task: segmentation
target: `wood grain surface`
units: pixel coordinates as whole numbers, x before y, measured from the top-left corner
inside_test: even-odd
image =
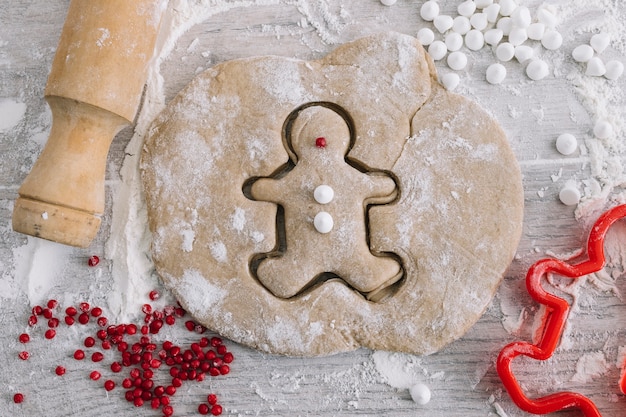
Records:
[[[588,97],[574,84],[581,67],[564,56],[591,36],[582,22],[598,22],[608,13],[597,0],[561,21],[564,44],[560,51],[543,56],[557,67],[544,81],[532,83],[524,74],[524,66],[515,62],[507,63],[508,77],[503,85],[493,86],[484,81],[485,68],[495,60],[490,49],[468,53],[469,66],[459,73],[462,83],[456,91],[475,100],[496,117],[505,130],[522,169],[525,194],[524,232],[517,255],[488,311],[464,337],[432,356],[384,355],[385,361],[377,362],[375,353],[364,350],[328,357],[311,359],[270,356],[227,342],[236,357],[229,375],[183,386],[172,400],[178,417],[197,415],[197,405],[210,391],[218,394],[226,416],[333,416],[338,415],[460,417],[472,416],[529,417],[511,402],[496,373],[494,363],[499,350],[509,341],[532,338],[529,330],[538,308],[524,289],[524,276],[528,266],[549,254],[566,254],[581,249],[593,217],[576,220],[574,209],[558,202],[558,192],[568,179],[584,180],[591,177],[592,162],[589,154],[563,158],[554,147],[554,138],[567,131],[581,138],[588,138],[595,119]],[[63,328],[56,341],[34,340],[27,346],[33,356],[27,361],[20,361],[18,335],[26,330],[31,307],[26,283],[17,281],[19,259],[26,245],[36,245],[32,239],[11,231],[11,211],[19,187],[41,150],[52,120],[42,94],[68,6],[69,0],[0,0],[0,100],[9,99],[27,104],[25,117],[11,129],[0,131],[0,301],[0,416],[26,417],[109,416],[161,416],[148,406],[137,408],[124,400],[121,388],[107,393],[100,382],[89,381],[88,374],[94,365],[89,361],[75,362],[71,357],[74,348],[80,345],[84,334],[75,328]],[[413,35],[426,24],[418,17],[422,1],[400,0],[392,7],[382,6],[378,0],[297,0],[291,1],[206,1],[206,7],[231,6],[185,32],[160,68],[168,101],[200,71],[227,59],[270,54],[308,59],[319,58],[343,42],[377,31],[394,30]],[[626,399],[617,389],[619,348],[626,345],[626,302],[617,294],[589,283],[583,287],[568,328],[568,342],[549,362],[518,361],[515,370],[532,395],[567,389],[583,393],[595,401],[605,417],[626,416]],[[60,267],[63,276],[49,286],[65,305],[85,300],[106,306],[107,295],[114,289],[111,280],[111,262],[103,256],[110,231],[112,205],[133,128],[122,131],[113,142],[108,161],[106,214],[98,237],[89,249],[69,249]],[[380,373],[380,367],[393,365],[431,387],[433,398],[425,407],[413,403],[407,390],[395,387]],[[583,383],[573,379],[581,358],[601,352],[607,363],[605,372]],[[192,342],[194,335],[180,328],[168,330],[167,336],[180,343]],[[459,0],[439,0],[443,12],[453,15]],[[524,314],[519,333],[509,332],[504,325]],[[94,253],[104,258],[97,268],[87,268],[85,260]],[[612,84],[597,82],[598,88],[626,89],[623,78]],[[610,105],[624,111],[626,101],[617,94]],[[54,366],[64,363],[69,371],[62,378],[54,374]],[[11,396],[20,390],[27,397],[23,404],[14,404]],[[574,7],[564,0],[546,2],[563,8]],[[582,416],[578,411],[558,413],[562,417]],[[611,154],[623,164],[625,155],[616,150]],[[533,9],[543,2],[519,0]],[[442,74],[450,71],[442,61],[436,65]],[[617,290],[626,291],[624,280],[617,279]],[[616,49],[606,53],[624,59]],[[621,13],[625,5],[613,3]],[[54,262],[59,260],[43,259],[35,262]],[[624,270],[616,264],[611,272]]]

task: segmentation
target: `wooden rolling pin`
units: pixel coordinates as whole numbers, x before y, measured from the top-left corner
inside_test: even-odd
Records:
[[[105,199],[105,171],[109,147],[116,134],[134,120],[146,81],[148,65],[153,56],[161,18],[166,5],[166,0],[71,0],[70,6],[45,90],[45,95],[53,116],[52,128],[47,142],[32,170],[19,189],[13,212],[13,227],[15,231],[74,246],[88,247],[100,228]]]

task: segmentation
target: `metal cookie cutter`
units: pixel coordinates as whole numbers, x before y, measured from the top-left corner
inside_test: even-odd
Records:
[[[504,347],[497,358],[497,372],[510,396],[518,407],[533,414],[546,414],[572,408],[580,409],[586,417],[601,417],[599,410],[589,398],[579,393],[565,391],[553,393],[543,397],[532,399],[526,396],[514,375],[511,366],[513,360],[521,355],[537,360],[547,360],[552,356],[560,340],[569,311],[569,304],[566,300],[545,291],[541,284],[541,278],[550,272],[568,278],[575,279],[601,270],[605,265],[604,240],[608,228],[618,220],[626,216],[626,205],[621,205],[613,208],[603,214],[596,222],[590,232],[587,244],[587,260],[573,265],[557,259],[542,259],[531,266],[527,273],[526,284],[529,294],[537,301],[546,306],[543,332],[539,341],[535,344],[524,342],[514,342]],[[619,382],[620,390],[626,394],[626,373],[622,372]]]

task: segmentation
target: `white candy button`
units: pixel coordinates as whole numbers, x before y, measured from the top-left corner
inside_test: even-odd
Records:
[[[314,226],[319,233],[325,234],[330,232],[334,226],[334,222],[332,217],[329,213],[322,211],[317,214],[314,219]]]
[[[330,186],[326,185],[319,185],[314,191],[314,198],[318,203],[323,204],[327,204],[333,200],[334,196],[334,190]]]
[[[621,77],[624,71],[624,64],[621,62],[616,60],[612,60],[606,63],[606,71],[604,75],[607,79],[611,80],[615,80]]]
[[[441,78],[441,82],[448,91],[453,91],[458,86],[460,82],[460,78],[458,74],[454,73],[446,73],[448,74],[444,74]]]
[[[549,69],[548,65],[545,61],[537,59],[529,63],[526,69],[526,73],[529,78],[535,81],[541,80],[546,77],[549,73]]]
[[[462,52],[456,51],[449,54],[447,59],[447,63],[450,68],[454,70],[461,70],[465,68],[468,60],[466,55]]]
[[[527,45],[521,45],[516,47],[515,48],[515,58],[521,63],[525,62],[528,60],[533,58],[534,54],[534,49],[531,47]]]
[[[520,6],[515,9],[511,15],[511,18],[514,26],[521,28],[527,28],[531,24],[532,20],[531,14],[529,8],[524,6]]]
[[[484,45],[484,36],[482,32],[475,29],[471,29],[465,36],[465,44],[467,48],[473,51],[477,51],[481,49]]]
[[[503,62],[507,62],[511,60],[514,56],[515,52],[515,47],[511,44],[507,42],[506,42],[499,44],[496,49],[496,56],[499,60]]]
[[[495,63],[490,65],[487,69],[486,74],[486,79],[489,83],[494,84],[498,84],[502,83],[505,78],[507,73],[506,69],[501,63]]]
[[[425,405],[430,401],[431,397],[431,392],[429,388],[425,384],[421,383],[414,384],[416,385],[411,386],[409,390],[412,400],[416,403],[420,405]]]
[[[476,13],[470,17],[470,23],[474,29],[480,30],[480,31],[484,30],[488,26],[489,22],[485,13]]]
[[[380,0],[383,5],[387,6],[391,6],[395,4],[397,0]]]
[[[590,40],[590,44],[597,53],[602,53],[608,46],[610,42],[610,35],[606,33],[600,33],[592,36]]]
[[[431,56],[433,60],[437,61],[443,59],[447,53],[448,51],[446,46],[444,42],[438,40],[431,43],[428,48],[428,52]]]
[[[476,3],[472,0],[467,0],[458,5],[457,10],[458,14],[462,16],[468,17],[468,18],[473,15],[476,9]]]
[[[605,120],[600,120],[596,122],[594,127],[593,132],[596,137],[600,139],[607,139],[613,135],[613,128],[612,124]]]
[[[593,57],[594,53],[593,49],[590,45],[582,44],[575,48],[572,52],[572,57],[578,62],[585,63],[589,61]]]
[[[487,19],[489,23],[495,23],[498,19],[501,7],[500,4],[496,3],[485,8],[483,11],[487,16]]]
[[[452,17],[448,15],[439,15],[434,18],[433,23],[436,29],[441,33],[443,33],[447,31],[452,28],[453,24],[454,21]]]
[[[587,62],[587,66],[585,74],[589,76],[602,76],[606,73],[606,69],[605,65],[602,60],[598,57],[593,57]]]
[[[483,9],[493,4],[493,0],[474,0],[478,9]]]
[[[432,0],[430,0],[425,2],[422,6],[420,10],[420,15],[424,21],[433,21],[439,14],[440,9],[438,3]]]
[[[540,7],[537,12],[537,20],[542,23],[548,28],[553,28],[557,26],[558,20],[554,13],[545,7]]]
[[[484,39],[486,44],[493,46],[497,45],[502,39],[503,37],[503,32],[499,29],[495,28],[487,30],[484,34]]]
[[[417,38],[421,45],[426,46],[430,45],[434,40],[435,39],[435,35],[433,31],[429,28],[423,28],[419,30],[417,34]]]
[[[575,205],[579,203],[581,198],[581,194],[574,182],[568,182],[561,190],[559,194],[559,198],[562,203],[568,206]]]
[[[544,47],[549,50],[556,50],[562,46],[563,40],[562,35],[556,30],[551,29],[546,31],[544,35],[541,39],[541,42]]]
[[[577,140],[573,135],[568,133],[564,133],[557,137],[556,142],[556,149],[563,155],[570,155],[576,151],[577,147]]]
[[[528,39],[527,30],[524,28],[517,27],[513,27],[510,31],[509,36],[509,41],[512,45],[517,46],[522,44]]]
[[[464,35],[472,29],[470,21],[467,17],[463,16],[457,16],[454,20],[452,30],[457,33],[461,35]]]
[[[445,40],[445,44],[448,50],[452,52],[457,51],[463,46],[464,40],[462,36],[458,33],[454,32],[451,32],[446,35]]]
[[[504,36],[508,36],[513,26],[513,25],[512,21],[510,17],[502,17],[501,20],[500,18],[496,24],[497,28],[503,31]]]
[[[527,29],[528,38],[532,40],[534,40],[538,41],[542,39],[545,33],[546,29],[545,24],[544,24],[540,22],[535,22],[537,23],[532,23]]]
[[[515,1],[516,0],[500,0],[499,5],[500,3],[500,15],[506,17],[510,16],[513,12],[518,6]]]

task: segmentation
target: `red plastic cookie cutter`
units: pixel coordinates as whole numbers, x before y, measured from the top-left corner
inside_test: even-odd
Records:
[[[546,360],[551,357],[559,343],[570,308],[569,303],[564,299],[545,291],[541,284],[541,278],[550,272],[568,278],[575,279],[601,270],[605,265],[604,239],[609,227],[621,218],[626,217],[626,204],[612,208],[603,214],[596,222],[590,232],[587,245],[587,254],[588,260],[574,264],[551,258],[540,260],[529,268],[526,278],[527,290],[536,301],[546,306],[543,333],[538,343],[514,342],[504,347],[497,358],[497,371],[506,389],[516,405],[525,411],[535,414],[546,414],[572,408],[580,409],[586,417],[601,417],[599,410],[589,398],[579,393],[565,391],[553,393],[543,397],[532,399],[526,396],[514,375],[511,366],[513,360],[521,355],[537,360]],[[622,393],[626,394],[626,373],[622,372],[619,383]]]

